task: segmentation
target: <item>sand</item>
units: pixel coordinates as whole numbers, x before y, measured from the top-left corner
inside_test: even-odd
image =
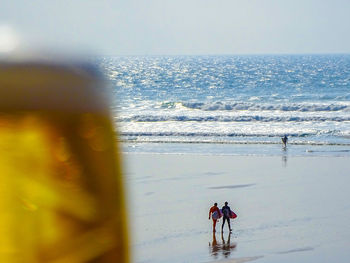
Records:
[[[124,154],[126,182],[129,194],[129,219],[133,262],[262,262],[347,262],[350,258],[350,226],[350,190],[349,157],[273,157],[241,156],[158,154]],[[221,219],[213,236],[212,223],[208,218],[209,207],[216,201],[221,207],[226,200],[239,217],[231,222],[233,231],[230,236],[227,226],[221,234]]]

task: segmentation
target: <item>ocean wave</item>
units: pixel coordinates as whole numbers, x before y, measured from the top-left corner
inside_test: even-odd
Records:
[[[266,134],[264,133],[252,133],[248,134],[244,133],[237,133],[203,132],[170,132],[162,131],[160,132],[120,132],[119,134],[124,137],[191,137],[195,138],[206,137],[262,137],[260,138],[267,137],[281,137],[285,135],[285,133]],[[318,134],[317,132],[313,133],[299,133],[288,133],[288,137],[300,137],[300,138],[304,137],[313,136]]]
[[[341,111],[350,111],[350,105],[340,104],[305,104],[307,103],[299,104],[296,103],[292,104],[264,104],[260,103],[240,102],[222,102],[219,101],[215,102],[182,102],[181,105],[186,108],[207,111],[238,111],[242,110],[259,111],[286,111],[309,112],[320,112],[324,111],[328,112]],[[167,102],[163,107],[175,107],[176,103]]]
[[[335,122],[339,122],[350,121],[350,116],[346,117],[332,116],[333,117],[321,116],[263,116],[258,115],[244,116],[220,116],[222,115],[214,116],[202,116],[168,115],[136,115],[129,117],[118,117],[117,120],[119,122],[164,122],[168,121],[189,122],[276,122],[274,123],[283,122],[322,122],[326,121]]]

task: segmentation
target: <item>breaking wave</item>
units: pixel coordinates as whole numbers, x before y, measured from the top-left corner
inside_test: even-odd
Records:
[[[305,104],[295,104],[261,104],[246,102],[222,102],[218,101],[216,102],[210,102],[206,103],[202,102],[182,102],[181,105],[186,108],[207,111],[238,111],[242,110],[259,111],[282,111],[311,112],[326,112],[345,111],[350,112],[350,105],[342,104]],[[162,107],[174,107],[175,103],[171,103],[168,102],[163,104],[162,103]]]
[[[220,116],[222,115],[214,116],[195,116],[175,115],[177,116],[162,115],[158,116],[154,115],[135,115],[130,117],[121,117],[117,119],[120,122],[164,122],[168,121],[191,122],[322,122],[326,121],[337,122],[350,121],[350,116],[344,117],[310,116],[305,116],[301,117],[297,116],[261,116],[257,115],[247,116]]]
[[[132,136],[136,137],[140,136],[155,137],[168,137],[172,136],[177,137],[181,136],[182,137],[279,137],[284,135],[284,133],[269,134],[261,133],[253,133],[249,134],[243,133],[232,133],[204,132],[168,132],[162,131],[160,132],[120,132],[120,135],[125,136],[132,137]],[[316,133],[290,133],[292,134],[288,134],[288,136],[293,137],[305,137],[309,136],[316,135]]]

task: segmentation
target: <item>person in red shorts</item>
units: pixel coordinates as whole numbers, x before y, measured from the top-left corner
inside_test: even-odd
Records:
[[[216,232],[215,227],[216,227],[216,223],[218,219],[220,216],[220,210],[217,206],[217,203],[214,203],[214,206],[211,207],[209,211],[209,221],[211,217],[214,212],[217,212],[218,217],[215,220],[212,216],[213,224],[213,232]]]

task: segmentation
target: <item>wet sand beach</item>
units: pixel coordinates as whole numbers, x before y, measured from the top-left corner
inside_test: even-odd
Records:
[[[235,263],[250,262],[347,262],[350,257],[349,243],[350,237],[350,229],[348,225],[350,218],[350,194],[349,157],[323,157],[319,156],[301,157],[273,156],[235,156],[180,154],[147,154],[129,153],[124,155],[126,181],[129,193],[129,217],[133,262],[231,262]],[[238,218],[230,221],[233,229],[231,236],[226,225],[223,233],[221,233],[221,219],[217,225],[217,233],[212,233],[212,221],[208,219],[208,210],[216,201],[221,208],[227,200],[230,207],[237,213]]]

